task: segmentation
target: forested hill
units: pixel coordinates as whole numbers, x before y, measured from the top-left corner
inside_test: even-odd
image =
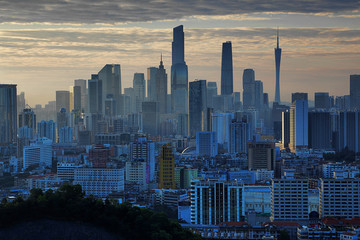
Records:
[[[91,197],[85,198],[80,185],[64,185],[58,190],[54,192],[50,190],[43,193],[40,189],[33,189],[29,198],[26,201],[19,197],[12,202],[2,201],[0,205],[0,239],[55,239],[85,239],[94,239],[98,240],[103,239],[155,239],[159,240],[164,239],[185,240],[200,239],[200,237],[189,232],[181,228],[179,224],[171,221],[162,213],[156,213],[148,209],[133,207],[129,204],[118,204],[115,202],[107,201],[103,202]]]

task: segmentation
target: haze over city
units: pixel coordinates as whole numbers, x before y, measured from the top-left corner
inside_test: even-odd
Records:
[[[149,66],[158,66],[162,52],[165,70],[170,71],[171,57],[172,28],[178,25],[184,25],[185,39],[185,55],[189,76],[189,82],[199,78],[217,82],[220,87],[222,42],[232,41],[234,73],[234,91],[242,92],[242,73],[245,68],[254,68],[256,80],[262,80],[270,101],[274,101],[275,83],[274,49],[276,45],[276,28],[279,27],[282,52],[281,73],[281,100],[290,102],[291,92],[299,91],[308,92],[311,100],[315,91],[325,91],[333,95],[342,95],[349,94],[349,75],[358,73],[360,64],[360,14],[358,1],[305,1],[275,1],[270,4],[266,1],[199,1],[195,2],[185,1],[123,1],[119,4],[108,1],[98,1],[92,4],[85,1],[60,1],[50,4],[45,4],[41,1],[11,1],[2,3],[0,23],[0,82],[18,84],[18,92],[25,91],[27,103],[32,106],[55,100],[55,90],[68,90],[74,79],[90,79],[90,75],[97,72],[107,63],[121,64],[122,88],[131,87],[134,72],[145,72]]]

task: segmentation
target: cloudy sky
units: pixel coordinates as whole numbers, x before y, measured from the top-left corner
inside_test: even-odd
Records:
[[[276,26],[280,28],[280,46],[283,50],[281,68],[281,98],[285,101],[289,101],[291,92],[300,91],[308,92],[311,100],[315,91],[326,91],[333,95],[349,94],[349,74],[360,74],[360,2],[356,0],[303,0],[299,1],[277,0],[240,0],[236,1],[224,0],[149,0],[123,1],[79,0],[14,0],[0,1],[0,83],[18,83],[18,92],[24,91],[28,103],[32,106],[38,103],[42,104],[55,99],[55,90],[68,90],[74,79],[88,79],[92,73],[97,73],[106,63],[116,63],[121,64],[123,87],[131,87],[134,72],[146,72],[147,67],[158,65],[161,52],[163,54],[165,67],[170,73],[171,57],[172,28],[180,24],[184,25],[185,37],[185,56],[189,69],[189,82],[199,78],[220,83],[221,46],[223,41],[232,41],[234,68],[234,87],[236,91],[242,91],[242,73],[245,68],[254,68],[256,79],[264,81],[264,92],[269,92],[270,100],[274,99],[275,79],[274,48],[276,44]]]

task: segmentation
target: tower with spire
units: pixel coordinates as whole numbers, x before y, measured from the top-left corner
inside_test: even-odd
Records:
[[[280,72],[281,54],[282,50],[283,49],[279,48],[279,30],[277,27],[277,47],[274,49],[275,53],[275,58],[276,76],[276,85],[275,94],[275,98],[274,102],[276,102],[280,104],[281,100],[280,99]]]
[[[162,54],[161,52],[160,64],[156,74],[156,100],[159,104],[159,110],[160,114],[164,114],[167,113],[167,74],[163,64]]]

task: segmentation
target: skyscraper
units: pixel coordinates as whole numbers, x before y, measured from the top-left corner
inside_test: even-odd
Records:
[[[352,110],[360,110],[360,75],[350,75],[350,106]]]
[[[315,92],[315,108],[318,109],[324,109],[326,110],[330,108],[330,100],[329,93],[327,92]]]
[[[207,105],[206,98],[207,100],[206,80],[198,80],[196,81],[190,82],[189,87],[190,85],[189,98],[189,118],[190,136],[195,136],[197,131],[202,131],[206,130],[204,128],[206,116],[205,113],[206,113]]]
[[[92,74],[91,77],[92,78],[88,80],[88,112],[93,114],[94,113],[102,113],[102,80],[99,80],[99,78],[97,74]]]
[[[289,146],[291,150],[295,152],[297,149],[306,148],[308,147],[308,101],[306,100],[296,100],[292,103],[290,111],[290,141]]]
[[[170,144],[166,145],[161,146],[161,150],[159,160],[159,188],[163,189],[164,188],[171,189],[175,189],[176,188],[175,179],[175,162],[174,155],[172,151],[172,148]]]
[[[281,54],[282,50],[283,49],[279,48],[279,32],[277,29],[277,46],[274,50],[275,54],[275,58],[276,76],[276,83],[275,98],[275,102],[279,103],[280,105],[280,70]]]
[[[70,92],[68,91],[56,91],[56,111],[59,112],[61,108],[65,108],[69,113],[70,109]]]
[[[308,125],[309,131],[308,140],[309,148],[315,149],[330,150],[331,148],[331,138],[332,134],[331,123],[330,112],[317,112],[313,111],[315,112],[309,112],[308,117]]]
[[[263,92],[263,82],[259,80],[256,80],[255,83],[255,106],[256,110],[261,111],[263,108],[264,103]]]
[[[147,95],[148,101],[156,101],[157,86],[156,83],[156,76],[158,69],[159,68],[154,67],[150,67],[148,68],[147,69]]]
[[[216,96],[217,96],[217,83],[215,82],[207,82],[207,106],[210,108],[214,108],[213,97]]]
[[[253,69],[245,69],[243,73],[243,106],[244,110],[246,110],[250,108],[255,107],[255,74]]]
[[[17,92],[16,85],[10,84],[0,84],[0,144],[5,143],[5,144],[12,143],[16,143],[17,133]]]
[[[117,109],[117,113],[116,114],[120,112],[120,108],[121,104],[120,102],[121,88],[121,69],[119,64],[107,64],[98,72],[99,80],[102,80],[102,106],[105,106],[105,101],[107,97],[112,95],[111,99],[112,98],[114,98],[116,102]],[[105,114],[105,107],[102,107],[102,113]]]
[[[231,95],[233,92],[233,71],[232,50],[232,46],[230,41],[228,41],[223,43],[222,48],[222,53],[221,74],[221,95]]]
[[[171,97],[172,113],[188,113],[188,69],[184,59],[184,37],[183,26],[181,25],[174,28],[173,31],[172,54],[171,79]]]
[[[145,98],[145,81],[144,74],[142,73],[135,73],[134,76],[133,81],[133,85],[135,100],[136,108],[136,112],[141,112],[142,108],[142,102],[144,102]]]
[[[160,119],[159,112],[159,102],[142,102],[142,106],[143,132],[152,136],[158,136],[159,132]]]
[[[156,72],[155,78],[156,80],[155,99],[152,101],[157,101],[159,104],[159,111],[162,115],[163,114],[167,113],[167,76],[166,71],[164,68],[163,62],[162,60],[162,56],[161,54],[161,59],[159,67]]]
[[[275,143],[273,142],[248,142],[247,147],[248,145],[248,164],[249,170],[256,170],[261,169],[274,170],[275,168]]]

